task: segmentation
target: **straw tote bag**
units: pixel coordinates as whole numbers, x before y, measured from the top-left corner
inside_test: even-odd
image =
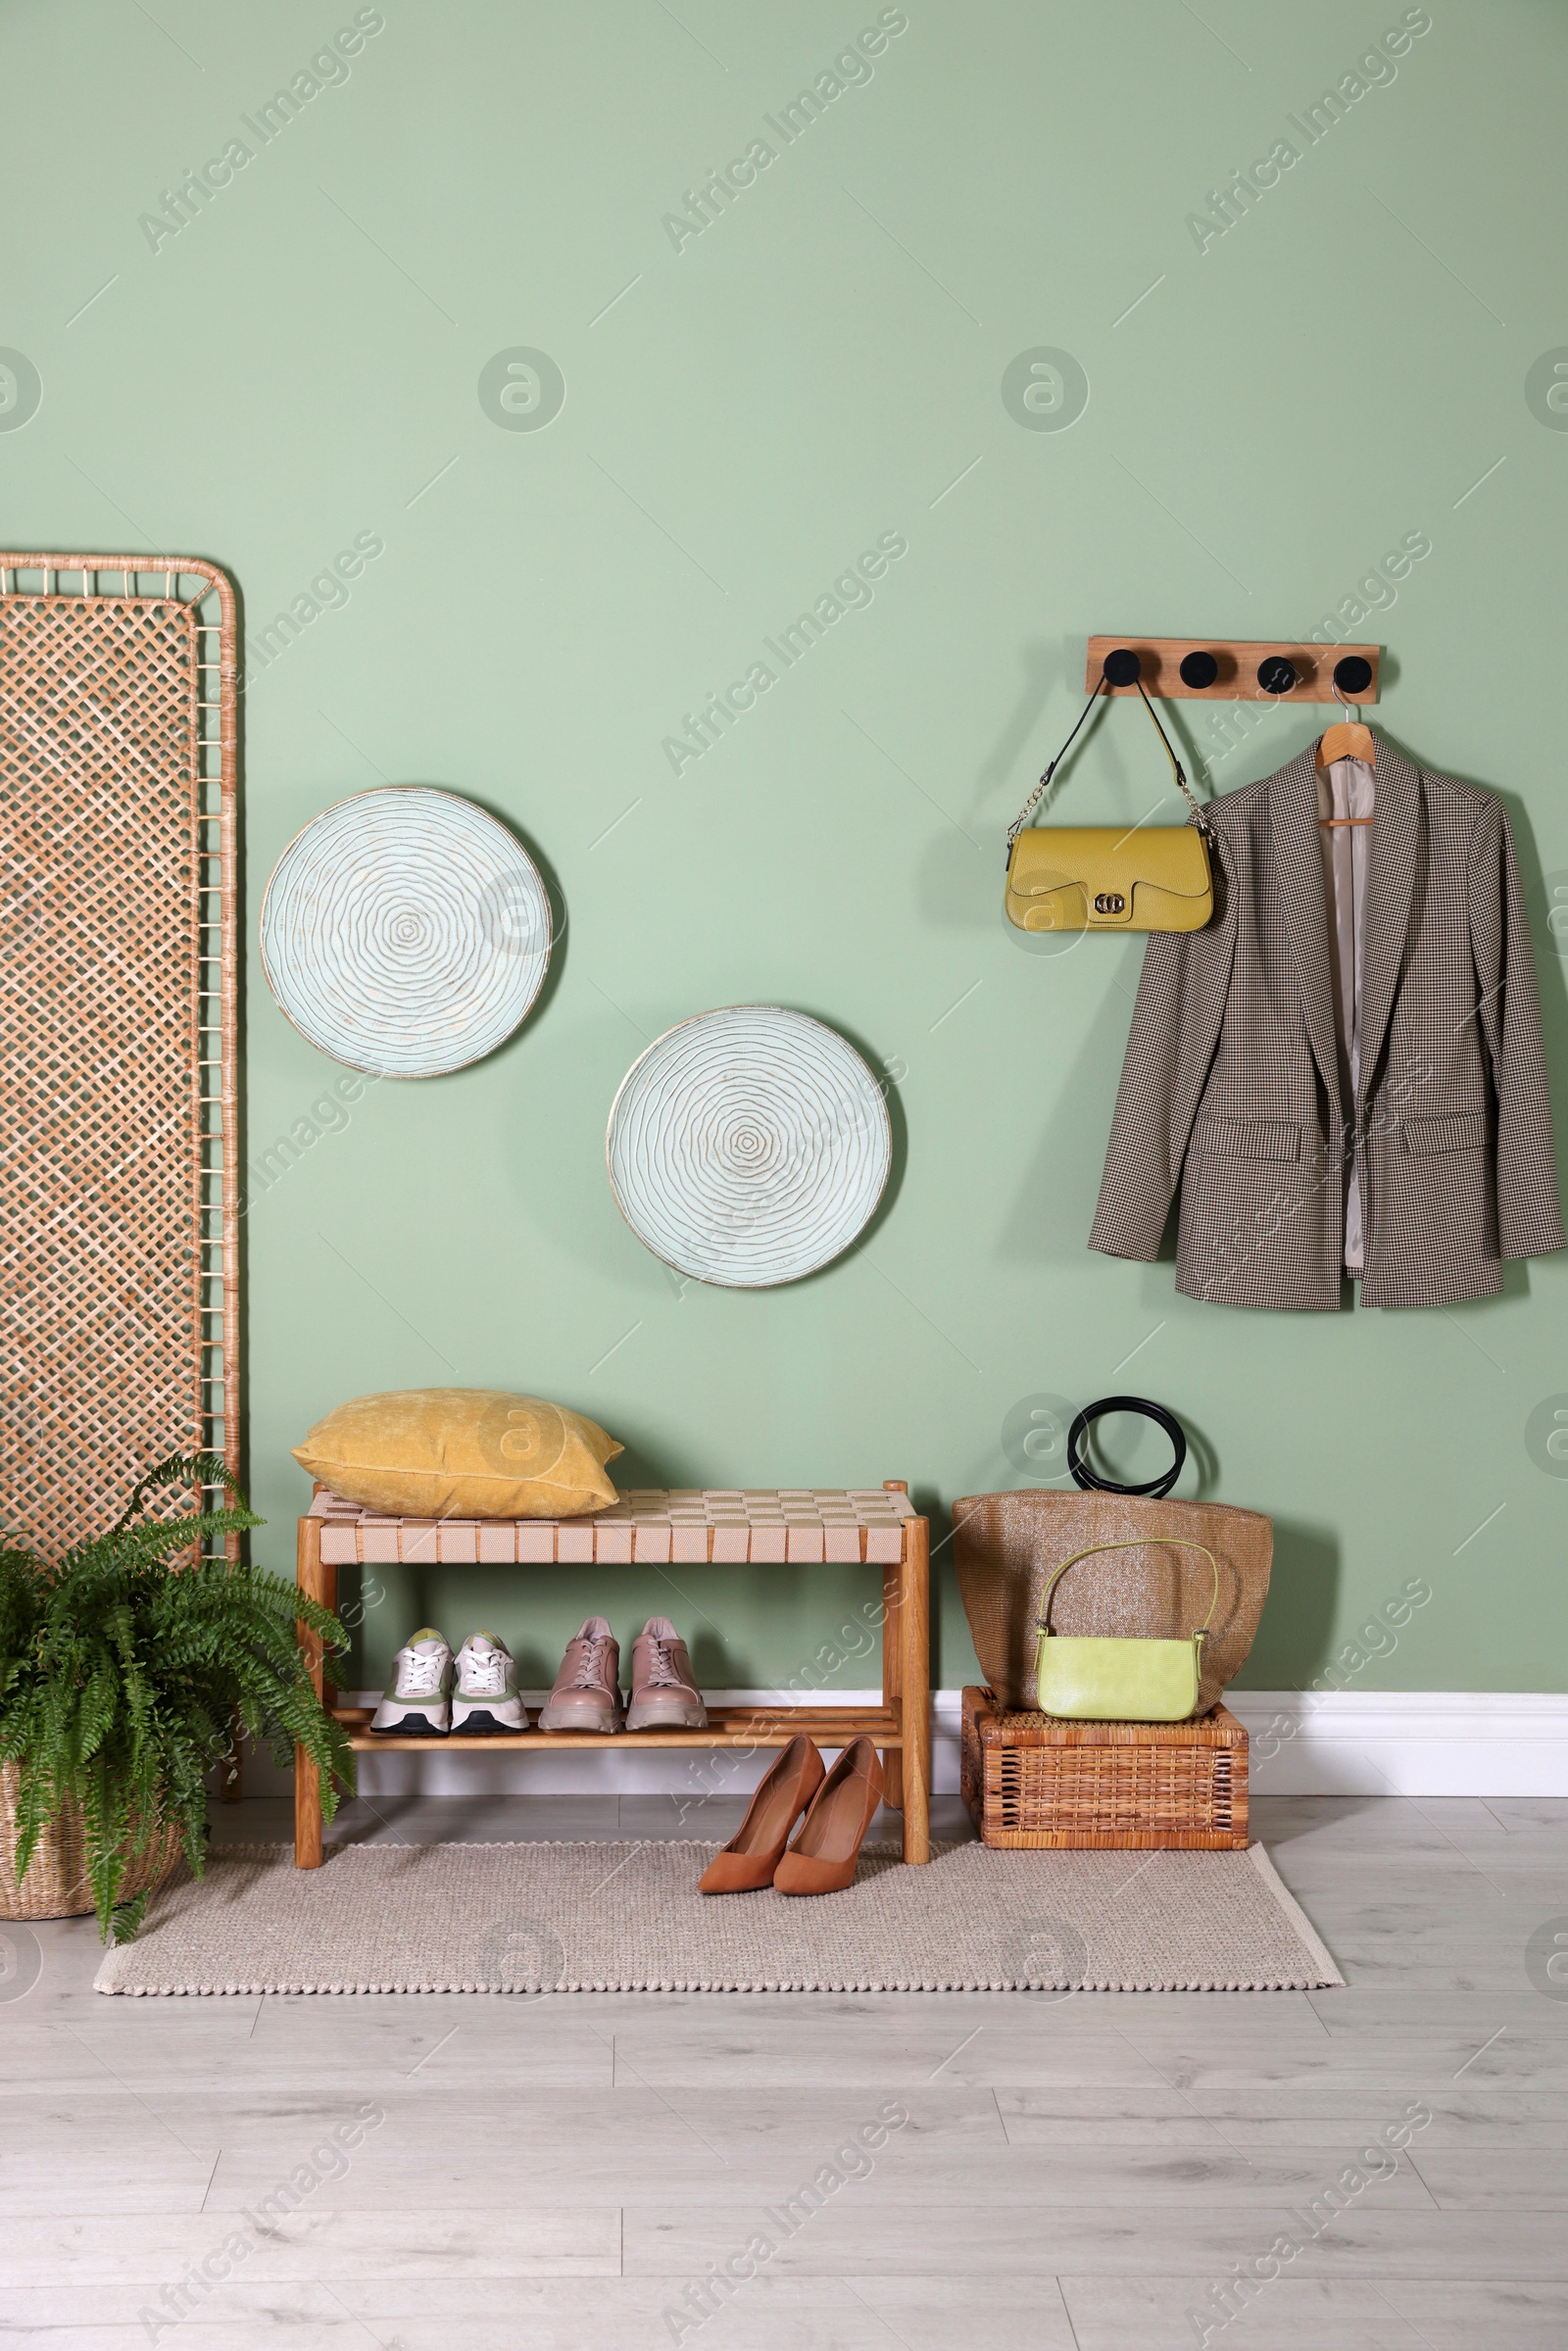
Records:
[[[1111,1396],[1086,1408],[1072,1423],[1068,1459],[1078,1490],[1037,1488],[960,1497],[954,1505],[954,1549],[959,1590],[982,1676],[1004,1710],[1037,1710],[1036,1632],[1052,1572],[1095,1544],[1137,1544],[1061,1578],[1050,1613],[1056,1637],[1190,1640],[1210,1606],[1214,1578],[1197,1543],[1212,1554],[1220,1587],[1202,1648],[1196,1714],[1208,1714],[1247,1663],[1268,1593],[1273,1543],[1273,1521],[1262,1512],[1218,1502],[1173,1499],[1168,1494],[1185,1457],[1186,1442],[1175,1416],[1144,1399]],[[1138,1491],[1123,1490],[1080,1458],[1089,1424],[1111,1409],[1141,1411],[1175,1428],[1171,1467]]]

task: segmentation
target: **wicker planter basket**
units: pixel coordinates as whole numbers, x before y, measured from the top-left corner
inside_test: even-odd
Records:
[[[44,1831],[34,1849],[24,1881],[19,1886],[15,1867],[17,1840],[16,1812],[20,1783],[20,1769],[14,1762],[0,1766],[0,1920],[35,1921],[90,1914],[94,1907],[87,1874],[85,1831],[79,1812],[73,1806],[62,1811]],[[178,1832],[171,1826],[155,1838],[140,1860],[131,1864],[121,1884],[120,1899],[128,1899],[163,1881],[176,1863],[180,1851]]]

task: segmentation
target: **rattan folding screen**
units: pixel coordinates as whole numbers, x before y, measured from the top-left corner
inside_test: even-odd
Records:
[[[235,859],[236,641],[233,588],[218,568],[194,559],[0,554],[0,1299],[6,1360],[0,1415],[0,1522],[47,1557],[113,1520],[137,1475],[163,1454],[203,1446],[238,1463]]]

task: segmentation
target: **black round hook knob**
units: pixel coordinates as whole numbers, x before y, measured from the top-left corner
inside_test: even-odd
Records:
[[[1218,662],[1213,655],[1205,651],[1192,651],[1180,662],[1180,677],[1191,689],[1200,690],[1212,686],[1218,676]]]
[[[1293,690],[1298,681],[1296,668],[1289,660],[1279,656],[1266,658],[1257,670],[1257,682],[1264,691],[1275,696],[1281,696]]]
[[[1363,657],[1345,657],[1336,664],[1333,675],[1335,683],[1343,695],[1351,696],[1364,692],[1372,682],[1371,664]]]
[[[1140,679],[1142,666],[1139,655],[1130,648],[1118,648],[1105,655],[1102,669],[1103,676],[1114,687],[1131,686]]]

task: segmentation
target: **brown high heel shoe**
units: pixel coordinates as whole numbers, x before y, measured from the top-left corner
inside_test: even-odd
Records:
[[[699,1890],[706,1894],[756,1889],[770,1885],[795,1824],[824,1783],[825,1769],[819,1752],[810,1739],[798,1735],[784,1748],[758,1786],[737,1836],[717,1853],[700,1881]]]
[[[813,1797],[798,1836],[778,1863],[772,1879],[776,1891],[788,1894],[816,1894],[848,1888],[855,1878],[860,1847],[883,1791],[883,1771],[872,1740],[860,1736],[844,1749]]]

